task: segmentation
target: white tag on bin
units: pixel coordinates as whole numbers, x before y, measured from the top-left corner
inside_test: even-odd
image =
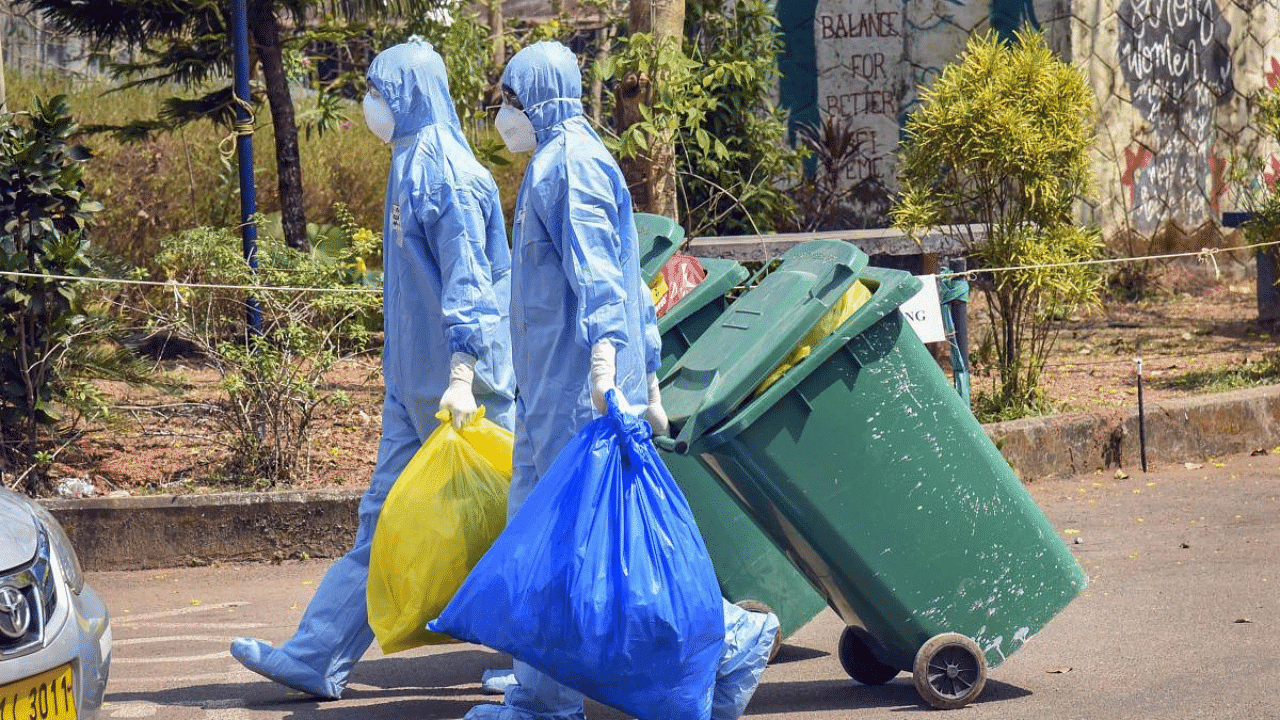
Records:
[[[919,275],[923,288],[914,296],[900,306],[900,311],[921,340],[926,343],[946,341],[946,339],[936,275]]]

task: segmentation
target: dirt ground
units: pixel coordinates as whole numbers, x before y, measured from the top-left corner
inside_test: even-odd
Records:
[[[1219,268],[1222,274],[1192,264],[1160,270],[1153,297],[1139,302],[1108,302],[1100,309],[1065,322],[1043,380],[1047,395],[1061,413],[1137,406],[1134,358],[1143,358],[1144,401],[1148,403],[1224,389],[1185,384],[1199,372],[1219,370],[1274,357],[1278,332],[1257,322],[1255,281],[1247,266]],[[103,385],[113,403],[114,425],[89,427],[78,447],[61,453],[54,467],[54,478],[86,478],[94,484],[95,494],[189,493],[239,489],[211,481],[224,454],[200,409],[219,396],[218,379],[212,371],[190,361],[172,361],[156,369],[182,381],[178,395],[149,388],[115,384]],[[379,437],[382,390],[378,356],[372,355],[344,363],[329,374],[325,390],[343,391],[351,402],[322,407],[312,427],[304,471],[291,488],[363,487],[372,471]],[[981,298],[975,293],[970,305],[971,346],[977,346],[984,330]],[[989,386],[992,379],[975,366],[972,382],[975,392]]]

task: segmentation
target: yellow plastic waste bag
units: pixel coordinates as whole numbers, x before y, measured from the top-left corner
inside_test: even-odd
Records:
[[[805,336],[786,358],[775,368],[757,388],[755,394],[761,393],[779,379],[792,367],[808,357],[814,347],[834,332],[871,298],[871,291],[860,280],[853,283],[837,303]]]
[[[663,273],[659,272],[648,284],[653,302],[655,306],[659,305],[667,293],[669,288]]]
[[[388,654],[424,645],[454,642],[449,636],[426,631],[426,623],[439,615],[477,562],[505,527],[508,493],[512,471],[513,434],[484,417],[482,407],[459,432],[452,427],[447,411],[436,414],[441,423],[415,454],[388,493],[372,541],[367,593],[369,622],[383,652]]]

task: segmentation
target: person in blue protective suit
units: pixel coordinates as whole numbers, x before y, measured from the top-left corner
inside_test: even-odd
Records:
[[[486,417],[510,430],[514,413],[514,381],[510,358],[510,254],[497,187],[488,171],[475,159],[461,129],[447,85],[445,64],[428,42],[408,42],[378,53],[369,67],[365,114],[370,129],[393,148],[384,215],[384,330],[383,367],[385,386],[381,440],[371,482],[360,503],[357,537],[351,550],[329,568],[306,610],[295,634],[279,648],[251,638],[238,638],[231,644],[231,654],[249,669],[286,686],[321,698],[339,698],[349,674],[375,637],[368,623],[366,588],[373,531],[388,492],[405,466],[438,424],[435,414],[446,409],[458,428],[483,404]]]
[[[633,413],[642,414],[657,435],[669,432],[656,377],[662,355],[652,296],[642,279],[630,192],[618,166],[583,115],[581,74],[574,53],[558,42],[538,42],[516,53],[503,72],[503,103],[495,123],[509,151],[533,152],[517,197],[513,226],[512,333],[513,361],[518,388],[512,480],[507,515],[513,517],[565,444],[605,407],[605,394],[612,388]],[[736,720],[755,690],[777,633],[778,621],[772,613],[749,613],[725,601],[726,643],[713,694],[713,719]],[[571,720],[584,718],[582,696],[518,660],[503,705],[476,705],[466,720]]]

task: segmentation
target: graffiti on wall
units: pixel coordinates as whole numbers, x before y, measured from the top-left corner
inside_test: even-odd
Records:
[[[1122,74],[1130,90],[1131,102],[1148,127],[1126,152],[1122,182],[1130,195],[1132,224],[1140,231],[1151,232],[1165,219],[1176,221],[1185,228],[1195,227],[1211,217],[1224,187],[1223,176],[1225,165],[1213,151],[1215,107],[1229,101],[1233,90],[1229,43],[1230,27],[1215,0],[1122,0],[1118,8],[1119,29],[1118,48]]]
[[[818,104],[821,117],[845,123],[861,144],[862,159],[848,167],[844,180],[851,185],[867,178],[886,179],[894,174],[892,155],[897,146],[899,131],[899,101],[901,96],[904,38],[901,0],[818,0],[813,26],[818,80]]]

